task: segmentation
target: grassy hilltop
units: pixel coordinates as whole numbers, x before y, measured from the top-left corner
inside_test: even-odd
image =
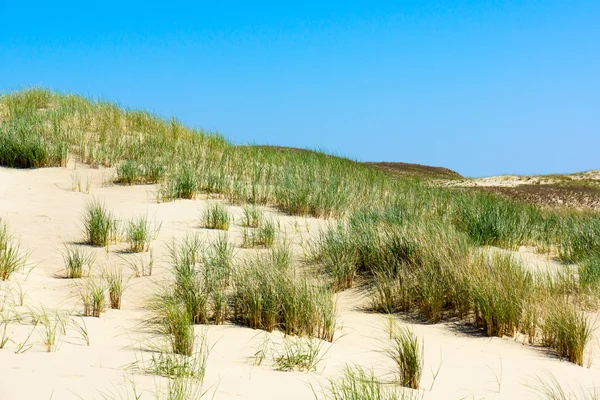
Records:
[[[432,322],[454,319],[473,324],[488,336],[526,335],[530,343],[550,347],[560,356],[582,366],[584,349],[591,338],[591,325],[584,311],[596,310],[600,296],[600,214],[590,210],[541,207],[518,198],[512,199],[490,192],[440,184],[440,180],[454,180],[462,178],[451,170],[389,163],[362,163],[321,153],[265,146],[235,146],[218,134],[184,126],[175,119],[166,120],[144,111],[123,109],[114,104],[40,89],[30,89],[0,96],[0,166],[19,168],[63,167],[73,160],[93,166],[115,168],[117,185],[157,184],[157,202],[196,198],[202,194],[247,207],[247,226],[263,231],[264,237],[248,237],[248,245],[272,246],[270,221],[253,223],[252,206],[271,206],[290,215],[332,219],[331,227],[315,235],[302,277],[293,277],[279,264],[287,264],[285,252],[274,250],[272,256],[249,265],[231,266],[226,243],[216,247],[214,259],[228,262],[204,263],[202,272],[197,272],[196,254],[199,250],[192,240],[170,249],[174,274],[174,291],[152,307],[163,334],[173,336],[172,351],[187,354],[191,345],[185,341],[188,325],[229,321],[264,330],[279,329],[289,334],[313,336],[332,341],[335,333],[335,293],[353,287],[364,288],[369,295],[371,310],[384,313],[409,312]],[[556,273],[532,270],[508,255],[487,251],[492,246],[514,251],[523,245],[562,261],[564,268]],[[225,207],[206,215],[206,225],[223,229],[229,221]],[[0,272],[8,264],[4,249],[9,247],[0,230]],[[97,203],[88,211],[101,220],[107,212]],[[167,323],[179,318],[184,324]]]

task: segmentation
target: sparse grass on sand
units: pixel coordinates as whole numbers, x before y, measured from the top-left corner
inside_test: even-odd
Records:
[[[474,322],[490,336],[513,336],[519,333],[526,335],[530,343],[539,343],[555,349],[560,356],[581,366],[584,346],[591,338],[589,322],[583,313],[575,314],[573,307],[598,303],[588,298],[598,298],[597,259],[592,255],[580,264],[578,279],[567,268],[555,277],[539,271],[532,271],[510,256],[492,252],[472,241],[475,236],[453,217],[447,220],[425,215],[416,217],[407,211],[406,205],[393,204],[378,211],[359,211],[321,232],[314,243],[311,258],[329,278],[334,290],[344,290],[360,281],[371,289],[371,309],[387,313],[401,311],[417,312],[425,319],[436,322],[452,317],[468,320],[474,315]],[[556,308],[548,299],[553,299],[562,304],[565,315],[557,315]],[[515,235],[513,243],[522,243]]]
[[[281,348],[277,350],[274,356],[274,361],[276,368],[281,371],[289,371],[296,370],[308,372],[316,371],[317,366],[323,357],[323,353],[322,348],[323,342],[317,339],[301,340],[302,339],[288,337],[284,340]]]
[[[258,207],[251,205],[246,205],[243,210],[243,216],[241,222],[241,226],[249,228],[258,228],[261,221],[263,217],[262,213]]]
[[[172,280],[156,298],[151,308],[153,330],[168,339],[171,353],[190,356],[195,348],[194,324],[234,322],[254,328],[333,341],[337,323],[334,293],[359,285],[368,291],[372,310],[382,312],[412,312],[433,323],[450,319],[473,323],[489,336],[525,335],[530,343],[547,345],[563,358],[581,366],[592,329],[586,311],[596,311],[600,293],[600,213],[592,211],[547,209],[483,192],[446,187],[424,178],[393,175],[352,160],[317,152],[261,146],[235,146],[216,133],[186,127],[174,118],[165,119],[144,111],[119,108],[116,104],[36,88],[0,95],[0,165],[21,168],[61,166],[74,159],[93,167],[115,167],[118,184],[157,184],[157,202],[190,199],[203,195],[217,199],[201,218],[204,227],[227,230],[233,219],[222,201],[245,206],[242,221],[242,248],[271,248],[243,265],[234,263],[233,248],[225,236],[210,244],[192,234],[169,247]],[[267,205],[289,215],[333,219],[314,241],[307,266],[298,275],[292,267],[293,254],[279,241],[277,224],[259,210]],[[341,382],[333,382],[325,398],[372,399],[399,396],[393,387],[381,384],[371,372],[350,368]],[[103,203],[95,199],[87,205],[82,219],[86,243],[105,247],[119,240],[118,220]],[[112,304],[120,303],[122,280],[116,277],[112,285],[86,278],[79,282],[79,293],[84,306],[83,315],[99,316],[105,306],[107,290]],[[498,249],[517,250],[523,246],[557,258],[568,266],[554,274],[536,272],[509,256],[489,255]],[[0,223],[0,279],[7,280],[26,265],[28,257]],[[418,386],[418,343],[408,334],[392,337],[396,356],[411,373],[399,380],[408,386]],[[132,220],[123,233],[132,251],[147,251],[153,232],[146,217]],[[82,277],[89,260],[77,247],[65,250],[67,277]],[[190,382],[178,378],[170,381],[168,396],[175,399]],[[152,260],[131,266],[138,276],[151,275]],[[30,348],[26,339],[16,350],[21,353]]]
[[[539,375],[535,377],[534,381],[528,385],[532,393],[534,393],[538,398],[548,400],[568,400],[572,399],[589,400],[595,400],[600,399],[600,391],[597,387],[589,388],[580,386],[575,390],[563,386],[553,374],[546,372],[545,377]]]
[[[400,388],[394,385],[382,382],[374,373],[357,366],[353,367],[349,366],[344,370],[343,376],[338,379],[330,379],[329,386],[321,387],[321,393],[317,393],[313,387],[313,391],[317,399],[321,398],[326,400],[416,400],[420,398],[419,392]]]

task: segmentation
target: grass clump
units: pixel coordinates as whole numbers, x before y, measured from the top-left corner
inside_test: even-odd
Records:
[[[151,241],[156,238],[157,235],[160,228],[154,228],[149,220],[146,216],[140,216],[128,222],[126,232],[126,238],[129,245],[129,251],[135,253],[145,252],[149,250]]]
[[[533,275],[509,255],[493,254],[492,256],[482,255],[476,258],[473,263],[470,279],[470,288],[474,306],[476,324],[485,330],[488,336],[513,336],[521,323],[526,302],[530,299],[534,285]]]
[[[42,326],[41,337],[47,352],[53,352],[58,350],[60,346],[62,337],[66,332],[66,319],[56,311],[51,316],[46,309],[42,308],[41,314],[37,315],[36,318],[37,325]]]
[[[245,228],[242,232],[242,236],[243,240],[242,247],[247,248],[261,247],[270,248],[275,244],[276,232],[276,227],[274,221],[270,219],[263,219],[258,228],[254,229]]]
[[[233,245],[228,241],[228,237],[225,234],[220,236],[210,244],[204,253],[202,260],[206,277],[206,283],[212,283],[216,286],[220,286],[225,287],[229,286],[234,264],[233,262],[234,252]]]
[[[543,340],[546,345],[556,350],[560,357],[578,365],[582,367],[584,359],[584,351],[586,346],[592,338],[593,327],[583,311],[573,304],[565,299],[551,299],[546,306],[542,329]]]
[[[84,309],[83,310],[83,316],[90,316],[99,318],[101,313],[105,310],[106,304],[106,289],[103,282],[97,282],[92,279],[89,279],[83,282],[78,286],[79,296],[82,301]]]
[[[68,149],[65,143],[60,140],[54,141],[48,141],[43,133],[43,120],[37,116],[30,114],[9,121],[0,125],[0,165],[15,168],[35,168],[59,166],[65,166],[68,158]]]
[[[136,159],[129,159],[119,163],[116,170],[117,174],[117,183],[128,185],[143,184],[151,184],[160,182],[165,177],[165,161],[158,158],[147,157],[140,160]]]
[[[78,246],[73,246],[65,245],[62,254],[66,270],[66,278],[71,279],[80,278],[85,274],[86,270],[89,272],[94,264],[95,258],[93,254],[88,252],[85,248]]]
[[[450,226],[427,220],[420,223],[393,224],[383,220],[374,222],[373,218],[380,218],[372,215],[367,219],[355,220],[351,218],[349,223],[335,226],[321,233],[311,258],[320,264],[323,272],[332,278],[332,286],[337,290],[348,288],[359,276],[370,286],[372,309],[386,313],[400,311],[418,311],[428,320],[438,322],[447,314],[463,316],[468,310],[470,305],[467,291],[463,282],[463,271],[469,260],[468,243],[465,237]]]
[[[514,249],[521,245],[527,244],[534,241],[537,233],[534,227],[542,225],[542,214],[537,207],[521,204],[513,201],[501,199],[493,195],[485,193],[471,193],[467,195],[458,196],[452,206],[453,220],[455,226],[460,230],[466,233],[473,242],[480,246],[495,246]]]
[[[187,310],[192,324],[205,324],[212,321],[216,324],[224,323],[228,316],[229,300],[227,289],[230,283],[233,260],[233,248],[224,235],[207,246],[201,241],[199,235],[188,235],[179,243],[173,243],[169,248],[171,259],[171,268],[174,279],[173,285],[167,288],[164,297],[169,297],[172,301],[183,305]]]
[[[293,263],[293,253],[291,248],[289,244],[285,244],[270,249],[266,256],[270,265],[274,268],[281,271],[285,271],[290,269]]]
[[[192,166],[187,163],[184,163],[168,174],[165,184],[160,187],[160,198],[167,201],[177,199],[192,199],[195,197],[201,186],[198,171]]]
[[[7,224],[6,226],[0,218],[0,280],[5,281],[9,279],[12,274],[21,270],[27,265],[28,254],[21,251],[19,244],[14,241],[12,237],[8,232]]]
[[[243,227],[252,228],[258,228],[263,217],[261,212],[259,208],[253,205],[246,205],[243,210],[243,214],[241,224]]]
[[[194,339],[194,349],[191,355],[183,355],[166,351],[160,351],[152,354],[149,360],[142,359],[133,364],[138,369],[147,374],[161,376],[173,379],[178,379],[189,378],[201,382],[204,380],[206,371],[207,362],[210,350],[207,340],[205,331]]]
[[[332,342],[336,326],[336,314],[333,294],[329,289],[317,286],[303,278],[295,278],[286,271],[281,271],[268,264],[267,260],[263,258],[258,258],[250,264],[237,270],[234,275],[234,283],[232,297],[232,303],[235,321],[252,328],[270,331],[278,329],[287,334],[293,335],[317,337]]]
[[[276,369],[283,371],[291,371],[295,370],[307,372],[315,371],[318,364],[322,359],[322,346],[323,342],[313,339],[305,341],[299,339],[287,338],[283,341],[283,346],[274,356],[274,361]]]
[[[322,399],[327,400],[398,400],[419,399],[418,392],[412,393],[399,390],[396,386],[384,383],[376,377],[373,371],[367,371],[359,367],[348,367],[344,371],[343,378],[336,380],[330,380],[328,387],[322,388]],[[314,397],[319,398],[316,392]]]
[[[597,214],[588,212],[584,213],[565,212],[560,214],[556,220],[556,226],[557,246],[560,259],[565,262],[575,263],[580,262],[593,257],[597,258],[600,253],[600,219]]]
[[[119,270],[115,270],[105,271],[103,275],[104,280],[106,284],[108,291],[110,306],[111,309],[121,309],[122,299],[123,294],[127,287],[127,282],[123,276],[123,272],[120,268]]]
[[[592,293],[596,295],[600,295],[600,253],[599,253],[586,259],[579,264],[578,269],[578,274],[579,284],[582,288],[589,289]]]
[[[228,230],[230,225],[231,216],[227,210],[223,205],[217,203],[210,206],[202,213],[201,219],[201,223],[202,227],[209,229]]]
[[[423,345],[418,338],[415,333],[408,328],[394,328],[392,335],[392,343],[385,350],[388,357],[394,361],[399,384],[412,389],[419,389],[423,366]]]
[[[87,243],[93,246],[105,246],[117,242],[118,232],[118,226],[117,221],[113,214],[108,210],[104,204],[97,200],[94,200],[87,205],[83,220]]]
[[[174,243],[169,247],[171,262],[171,267],[174,278],[174,284],[168,291],[172,301],[181,304],[185,307],[190,318],[190,323],[197,324],[204,324],[208,322],[209,314],[209,293],[208,289],[205,285],[204,275],[201,267],[202,260],[203,244],[198,235],[187,235],[180,244]]]
[[[195,338],[194,328],[192,322],[192,317],[187,307],[182,303],[168,295],[161,295],[156,297],[151,307],[152,315],[150,322],[153,332],[166,338],[169,344],[170,350],[175,354],[187,356],[191,356],[194,350]]]

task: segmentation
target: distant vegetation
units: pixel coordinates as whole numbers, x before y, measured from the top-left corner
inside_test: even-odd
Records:
[[[88,100],[80,96],[57,94],[38,88],[0,96],[0,165],[21,168],[65,166],[70,159],[94,166],[115,167],[117,184],[158,184],[158,201],[195,198],[199,194],[209,194],[234,204],[270,205],[292,215],[337,219],[330,229],[318,233],[309,258],[328,279],[327,287],[315,286],[313,276],[294,277],[271,261],[259,260],[243,268],[231,270],[226,258],[213,264],[198,254],[199,246],[192,237],[171,249],[174,284],[158,298],[155,307],[157,329],[172,338],[173,352],[189,355],[194,347],[189,324],[231,320],[252,327],[332,340],[335,327],[334,292],[362,284],[370,293],[372,310],[383,312],[414,312],[433,323],[453,317],[473,322],[490,336],[525,334],[530,342],[553,347],[560,356],[582,366],[584,346],[591,338],[590,324],[581,309],[594,309],[600,296],[600,218],[597,212],[560,209],[552,210],[478,191],[432,185],[430,178],[455,178],[454,172],[436,168],[428,173],[390,174],[391,166],[373,166],[317,152],[254,146],[234,146],[218,134],[185,127],[175,119],[167,120],[143,111],[123,109],[112,103]],[[557,274],[533,271],[509,256],[489,255],[486,246],[515,250],[522,245],[554,256],[567,265]],[[89,244],[104,245],[114,241],[114,217],[99,203],[91,203],[84,222]],[[254,208],[245,209],[245,247],[272,247],[275,240],[274,224],[258,215]],[[226,230],[233,218],[218,205],[202,214],[203,226]],[[132,226],[130,238],[133,251],[144,250],[148,242],[134,235],[141,227]],[[86,310],[93,315],[104,305],[93,305]]]

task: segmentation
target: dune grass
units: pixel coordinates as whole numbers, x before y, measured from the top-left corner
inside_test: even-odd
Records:
[[[227,231],[229,229],[231,218],[230,214],[226,208],[222,204],[216,203],[209,206],[203,212],[201,216],[201,224],[202,228],[223,230]]]
[[[423,367],[424,347],[421,341],[411,329],[404,327],[394,327],[391,336],[391,344],[387,346],[384,350],[387,356],[394,362],[396,369],[395,371],[398,383],[402,386],[413,389],[419,388]]]
[[[582,288],[586,288],[592,291],[593,293],[600,294],[600,252],[587,258],[579,264],[578,270],[578,274],[579,284]]]
[[[274,356],[274,364],[276,369],[282,371],[294,371],[294,370],[307,372],[316,371],[317,366],[324,356],[322,349],[323,342],[316,339],[303,340],[297,338],[287,337],[279,348],[276,348]]]
[[[593,326],[583,311],[576,305],[563,299],[550,299],[547,306],[544,308],[545,312],[543,322],[541,327],[544,343],[555,350],[560,357],[580,366],[583,366],[585,349],[586,346],[592,338]]]
[[[222,235],[210,243],[203,242],[198,235],[186,235],[180,242],[173,242],[169,247],[171,262],[171,271],[173,278],[173,283],[165,287],[159,298],[180,305],[185,308],[192,324],[223,324],[229,317],[229,287],[234,266],[233,261],[233,246],[228,242],[227,236]]]
[[[243,210],[243,216],[241,220],[241,226],[249,228],[258,228],[261,221],[263,217],[262,213],[258,207],[251,205],[246,205]]]
[[[133,273],[133,277],[138,278],[148,276],[152,276],[154,265],[154,258],[152,250],[150,250],[148,257],[141,255],[137,257],[124,259],[126,262],[129,268]]]
[[[152,317],[148,322],[152,332],[165,337],[169,344],[171,352],[179,355],[190,356],[193,354],[195,339],[194,327],[192,321],[192,317],[186,305],[169,295],[157,295],[151,306]]]
[[[243,240],[242,247],[249,248],[259,247],[270,248],[275,244],[276,238],[276,229],[275,222],[271,219],[263,219],[263,220],[259,222],[258,227],[255,229],[244,228],[242,232],[242,238]]]
[[[50,313],[43,307],[40,312],[36,317],[37,321],[36,325],[42,328],[40,334],[42,342],[45,347],[47,352],[56,352],[60,347],[63,337],[66,333],[66,327],[67,321],[65,317],[55,310],[54,313]]]
[[[573,308],[586,304],[593,307],[600,292],[598,288],[597,259],[593,254],[581,262],[577,276],[567,267],[553,276],[547,273],[533,272],[512,257],[480,245],[493,243],[511,248],[537,240],[547,234],[548,241],[557,235],[556,227],[540,226],[538,231],[525,234],[511,233],[512,239],[503,234],[504,241],[490,240],[493,235],[483,234],[480,230],[469,231],[452,210],[441,216],[423,213],[423,209],[400,203],[393,203],[377,210],[361,210],[351,214],[345,219],[320,232],[312,246],[311,259],[329,279],[334,290],[340,290],[360,284],[370,291],[370,303],[373,310],[386,313],[401,312],[415,312],[427,320],[434,322],[457,317],[466,323],[473,322],[489,336],[513,336],[524,333],[530,343],[539,343],[555,349],[558,355],[580,365],[582,352],[590,336],[589,324],[582,314],[574,313]],[[550,221],[569,221],[571,214],[561,212],[544,216]],[[560,309],[568,314],[558,315],[548,298],[554,298],[566,305]],[[475,226],[491,224],[501,212],[491,212],[492,217],[482,219]],[[507,230],[520,230],[516,224]],[[503,228],[496,227],[494,232],[501,232]]]
[[[116,167],[117,181],[123,184],[157,183],[157,201],[192,199],[202,194],[237,204],[248,204],[242,219],[242,247],[274,247],[277,241],[277,226],[258,211],[258,206],[269,206],[291,215],[338,219],[331,227],[320,234],[310,257],[327,279],[327,289],[307,277],[291,277],[282,266],[289,264],[285,252],[273,252],[267,268],[223,268],[228,257],[192,238],[178,246],[171,264],[175,283],[169,294],[176,305],[186,309],[192,324],[231,319],[256,328],[323,337],[332,337],[332,293],[362,284],[371,292],[372,309],[383,312],[414,311],[432,323],[455,317],[467,321],[473,320],[487,335],[509,335],[527,331],[531,342],[544,342],[575,363],[581,340],[570,341],[566,352],[562,324],[579,327],[566,329],[567,335],[586,336],[580,319],[570,316],[552,316],[552,304],[542,301],[544,296],[573,305],[583,303],[583,296],[599,297],[597,259],[600,252],[600,213],[591,211],[545,209],[473,190],[442,187],[424,179],[394,176],[352,160],[312,151],[256,146],[235,146],[216,133],[186,127],[174,118],[166,119],[143,111],[123,109],[112,103],[36,88],[0,95],[0,165],[27,168],[61,166],[71,159],[94,166]],[[547,280],[529,272],[509,259],[479,257],[491,246],[514,250],[523,245],[558,257],[563,263],[579,263],[577,279]],[[118,226],[114,216],[100,201],[90,202],[83,219],[87,243],[104,247],[118,240]],[[25,262],[13,245],[9,251],[0,249],[0,278],[5,279]],[[223,228],[232,221],[227,212],[213,211],[206,219],[206,225]],[[148,244],[139,225],[140,240],[132,237],[131,248],[142,249]],[[298,322],[298,315],[305,317],[310,323]]]
[[[29,258],[29,254],[21,250],[19,243],[15,241],[11,234],[8,231],[7,225],[0,218],[0,281],[7,281],[14,273],[22,270],[27,264]]]
[[[83,304],[83,316],[90,316],[99,318],[102,312],[105,311],[106,305],[106,287],[104,286],[104,282],[99,282],[93,279],[89,278],[78,284],[77,288],[78,290],[79,296]]]
[[[321,396],[313,389],[314,394],[317,399],[321,398],[325,400],[399,400],[419,399],[419,393],[415,391],[404,391],[393,385],[387,384],[378,379],[372,371],[368,371],[362,368],[348,366],[344,371],[343,376],[338,379],[331,379],[328,386],[321,388]]]
[[[118,223],[116,218],[111,211],[109,211],[103,203],[97,200],[93,200],[87,204],[83,219],[83,224],[87,242],[88,243],[93,246],[106,246],[110,244],[116,243],[118,237],[119,231]]]
[[[528,385],[531,390],[538,398],[548,400],[569,400],[573,399],[582,400],[595,400],[600,399],[600,390],[596,387],[589,388],[579,385],[576,391],[569,387],[565,388],[554,375],[549,372],[546,372],[546,377],[540,376],[536,376],[533,382],[528,384]]]
[[[103,277],[108,291],[110,307],[112,309],[121,309],[122,301],[122,297],[126,289],[128,284],[128,280],[124,277],[122,269],[114,269],[112,270],[107,270],[103,272]]]
[[[160,227],[155,227],[148,218],[147,216],[138,216],[127,222],[126,231],[125,233],[126,239],[129,245],[129,252],[136,253],[145,252],[149,250],[151,242],[157,237]]]
[[[233,317],[237,322],[255,329],[270,331],[278,329],[287,334],[293,335],[317,337],[332,342],[336,328],[336,311],[332,292],[327,288],[318,286],[304,278],[293,277],[288,271],[282,271],[271,265],[267,258],[257,258],[243,268],[237,269],[234,274],[233,291],[232,295]]]
[[[487,336],[513,336],[522,322],[525,304],[530,298],[534,287],[533,276],[510,256],[497,254],[490,255],[479,255],[473,265],[470,285],[475,315],[476,324],[486,331]]]
[[[65,244],[62,256],[65,264],[66,274],[66,278],[71,279],[81,278],[91,270],[95,260],[95,256],[83,247],[74,245],[69,245]]]

